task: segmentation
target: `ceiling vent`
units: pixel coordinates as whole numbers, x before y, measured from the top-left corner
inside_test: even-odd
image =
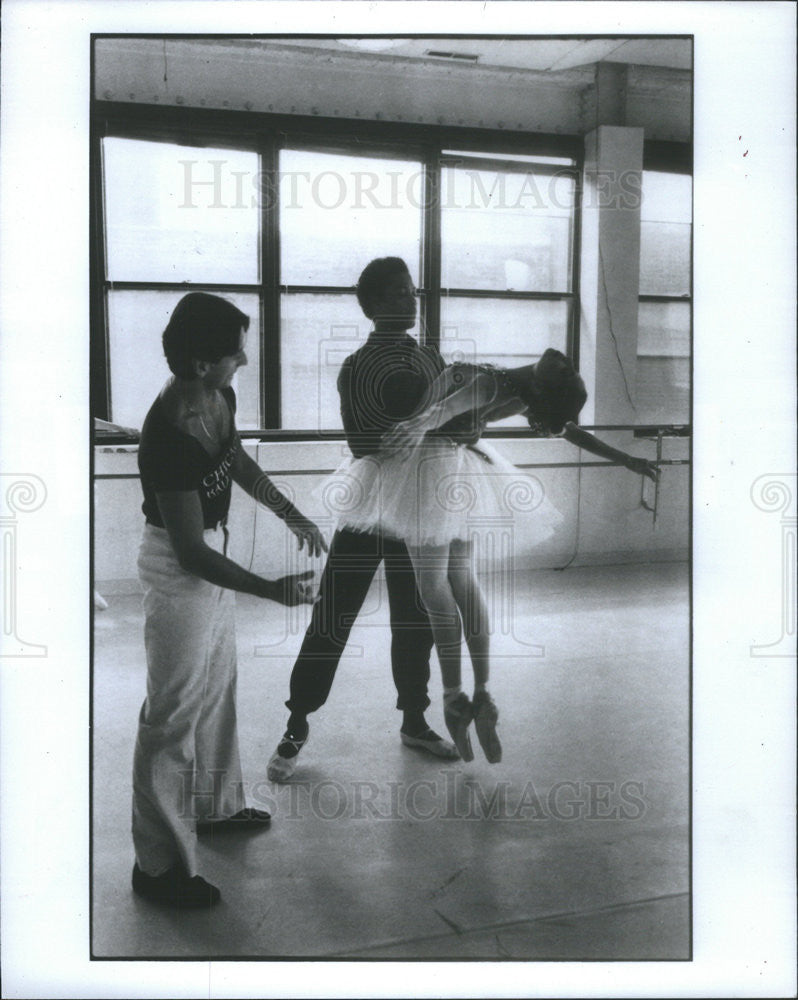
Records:
[[[464,62],[475,63],[479,60],[479,55],[436,50],[428,50],[425,54],[426,56],[440,59],[444,59]]]

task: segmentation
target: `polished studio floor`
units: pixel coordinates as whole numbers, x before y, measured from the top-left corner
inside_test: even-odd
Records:
[[[266,763],[283,728],[290,670],[308,614],[306,607],[290,613],[255,598],[238,597],[240,747],[250,800],[273,813],[272,829],[261,833],[224,835],[202,841],[203,874],[222,889],[222,903],[207,913],[177,913],[155,907],[131,894],[130,777],[136,720],[146,685],[139,597],[105,595],[109,608],[95,615],[93,746],[93,953],[95,957],[222,958],[685,960],[690,954],[689,847],[689,624],[687,565],[663,563],[521,573],[494,606],[492,691],[500,710],[504,760],[489,766],[476,744],[474,762],[448,764],[400,745],[389,662],[386,602],[378,580],[354,632],[327,705],[311,718],[311,736],[292,786],[272,786],[266,779]],[[434,662],[429,722],[443,733],[439,675]]]

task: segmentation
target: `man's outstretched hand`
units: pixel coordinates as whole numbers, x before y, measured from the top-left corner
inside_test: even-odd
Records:
[[[315,587],[312,581],[314,574],[313,570],[307,570],[301,573],[287,575],[271,582],[273,591],[269,596],[278,603],[291,607],[301,604],[315,604],[318,598],[315,594]]]
[[[289,529],[298,539],[298,547],[300,552],[307,543],[308,554],[313,557],[321,556],[322,551],[328,551],[328,546],[318,527],[302,514],[297,511],[288,515],[285,520],[286,525]]]

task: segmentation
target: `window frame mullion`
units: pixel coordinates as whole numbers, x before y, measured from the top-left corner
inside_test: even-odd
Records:
[[[575,167],[574,187],[574,208],[572,218],[572,233],[570,286],[572,297],[570,301],[566,345],[566,353],[575,367],[579,371],[580,357],[581,292],[581,261],[582,231],[584,152],[578,157]]]
[[[90,142],[91,176],[89,229],[90,233],[90,296],[92,306],[90,316],[90,413],[107,421],[111,421],[111,379],[108,320],[106,298],[105,213],[104,213],[102,148],[103,130],[98,123],[92,121]]]
[[[265,430],[282,430],[281,324],[280,259],[279,230],[279,197],[263,197],[261,184],[260,205],[261,213],[260,276],[261,280],[260,367],[260,401],[261,424]],[[262,176],[271,179],[278,178],[280,146],[274,134],[264,133],[260,151]],[[278,191],[277,186],[270,186],[269,190]]]
[[[424,293],[422,300],[422,343],[440,349],[441,287],[441,187],[440,146],[431,146],[424,153],[425,195],[422,204],[422,265],[421,270]]]

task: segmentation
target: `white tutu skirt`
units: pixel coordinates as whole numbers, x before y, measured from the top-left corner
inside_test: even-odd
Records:
[[[455,539],[472,540],[475,535],[521,527],[525,543],[535,545],[550,537],[564,518],[547,498],[541,481],[522,471],[482,441],[470,447],[442,438],[424,438],[409,455],[373,455],[345,461],[320,487],[322,501],[340,529],[379,533],[404,541],[411,546],[443,546]]]

